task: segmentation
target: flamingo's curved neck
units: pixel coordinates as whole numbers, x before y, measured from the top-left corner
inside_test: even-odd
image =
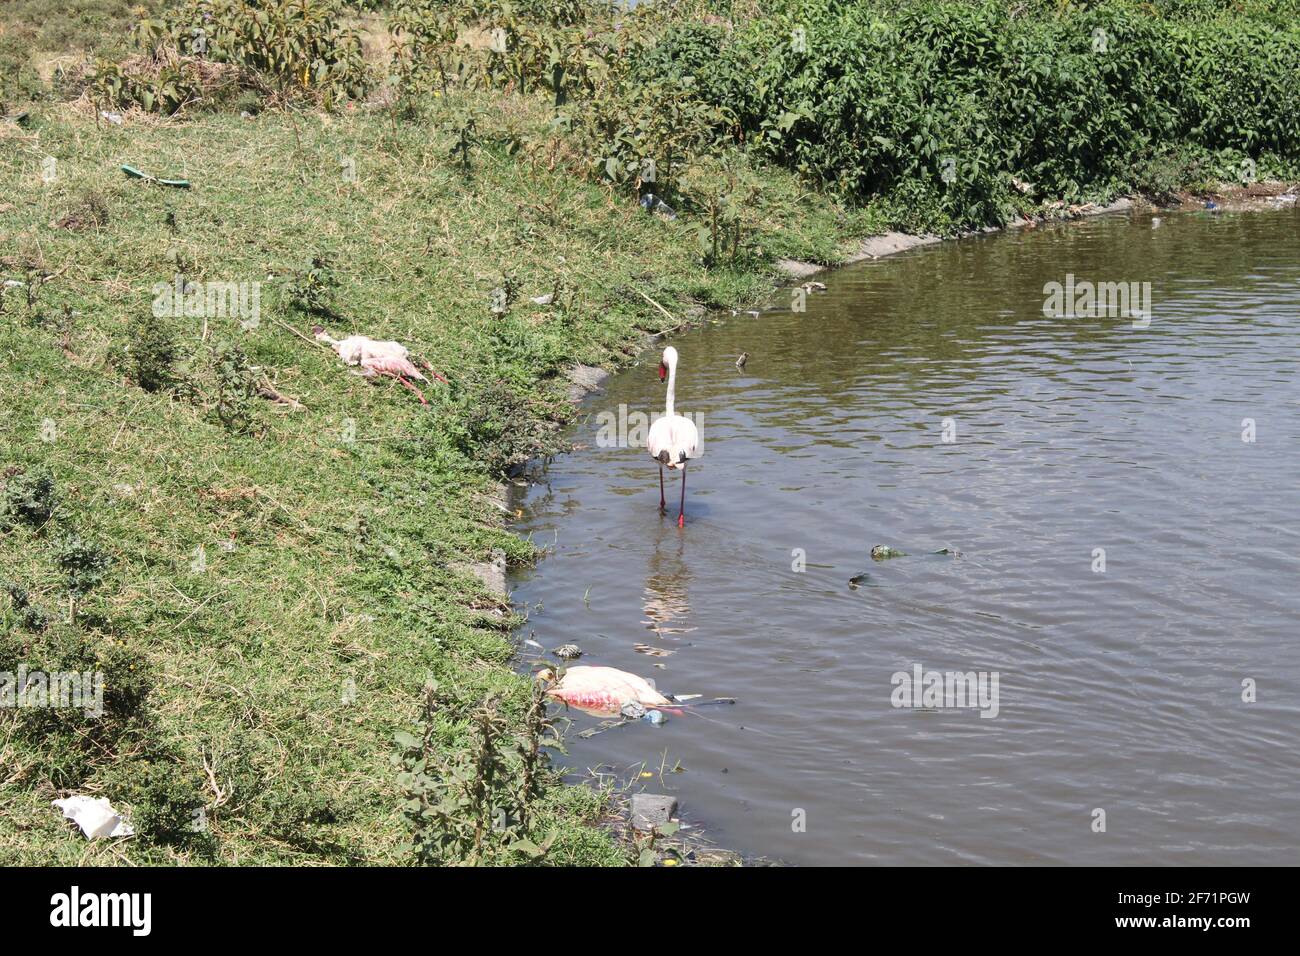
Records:
[[[676,360],[669,365],[668,374],[665,416],[670,417],[674,416]]]

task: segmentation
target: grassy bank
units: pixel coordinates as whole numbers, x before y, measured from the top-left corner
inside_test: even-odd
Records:
[[[43,632],[26,626],[5,597],[1,671],[23,661],[57,670],[103,665],[114,723],[105,736],[79,715],[0,714],[0,861],[13,862],[210,859],[227,863],[408,860],[392,735],[417,725],[424,682],[431,673],[451,698],[436,730],[445,752],[467,749],[467,713],[493,693],[513,719],[523,714],[528,693],[509,668],[508,617],[462,566],[502,547],[519,560],[530,550],[505,532],[488,495],[499,472],[538,448],[555,448],[567,384],[559,372],[576,361],[609,366],[625,359],[643,331],[670,324],[640,293],[676,310],[689,299],[713,306],[751,300],[767,288],[758,260],[716,271],[701,266],[692,225],[649,217],[600,188],[490,142],[472,149],[468,173],[449,154],[454,137],[432,125],[392,127],[383,116],[265,113],[250,121],[225,113],[173,124],[133,115],[119,128],[59,106],[4,134],[4,276],[19,282],[56,272],[29,309],[24,288],[7,289],[0,333],[1,449],[9,473],[51,471],[58,503],[50,521],[10,520],[0,548],[0,579],[18,585],[51,620]],[[232,320],[177,318],[162,323],[177,347],[173,375],[187,386],[145,391],[119,355],[138,342],[157,284],[180,272],[192,280],[262,281],[260,325],[245,332]],[[314,321],[408,343],[451,381],[428,388],[429,408],[398,387],[373,385],[347,374],[335,358],[277,323],[305,331]],[[781,174],[762,173],[763,213],[775,252],[825,256],[830,238],[861,228]],[[47,801],[69,789],[104,794],[125,805],[160,804],[160,836],[113,847],[87,844],[56,817]],[[304,409],[288,412],[259,397],[245,398],[247,426],[222,424],[220,361],[232,345]],[[114,565],[67,626],[65,577],[56,564],[61,539],[73,530],[102,544]],[[558,832],[548,862],[621,861],[621,853],[548,803],[540,834]],[[337,320],[306,314],[295,295],[316,259],[328,263],[319,286]],[[124,177],[122,162],[191,180],[191,190],[172,190]],[[506,95],[489,103],[506,122],[546,126],[528,103]],[[191,839],[183,826],[192,808],[207,807],[213,841]],[[504,316],[490,308],[507,270],[518,296]],[[538,307],[527,300],[558,288],[558,305]],[[57,157],[57,179],[41,181],[43,157]],[[341,156],[354,160],[355,182],[342,178]],[[562,807],[586,797],[552,790]]]
[[[552,734],[531,687],[510,670],[512,613],[466,569],[498,549],[525,562],[532,548],[505,532],[491,493],[500,477],[531,456],[560,451],[570,365],[618,365],[692,307],[740,306],[768,293],[778,257],[837,262],[851,239],[903,224],[955,229],[999,215],[1132,189],[1120,152],[1075,156],[1077,188],[1014,185],[1026,171],[999,152],[974,193],[960,191],[928,162],[950,147],[880,132],[912,166],[863,161],[878,179],[832,175],[849,153],[873,149],[858,95],[771,52],[789,37],[793,6],[669,5],[622,22],[580,4],[445,7],[479,31],[506,30],[506,53],[470,42],[425,4],[395,4],[396,43],[353,41],[337,16],[309,28],[301,59],[255,63],[218,34],[204,57],[186,45],[187,13],[143,40],[135,61],[72,59],[58,81],[13,45],[2,98],[25,121],[0,124],[0,315],[0,585],[0,670],[103,671],[105,716],[65,708],[0,711],[0,863],[189,863],[627,862],[627,852],[595,827],[601,795],[553,785],[530,754]],[[1250,157],[1264,173],[1293,161],[1292,110],[1253,152],[1171,124],[1142,139],[1176,186],[1209,181]],[[318,321],[333,331],[402,340],[449,380],[426,386],[427,407],[397,385],[357,379],[303,334]],[[258,283],[258,316],[155,313],[156,286],[181,282]],[[136,839],[87,843],[48,804],[72,791],[107,797],[132,812]],[[47,39],[77,49],[127,49],[118,6],[105,1],[79,34]],[[39,0],[4,10],[4,36],[42,36]],[[1032,5],[1026,42],[1089,12]],[[878,4],[817,6],[849,45],[869,42],[845,24]],[[991,4],[953,22],[953,38],[1005,27]],[[1236,91],[1275,76],[1246,51]],[[121,164],[192,183],[186,191],[123,176]],[[678,215],[646,215],[636,199],[652,187]],[[1011,138],[1012,114],[988,114],[990,143]],[[890,82],[932,75],[904,57],[890,68]],[[1178,28],[1224,22],[1191,3]],[[951,5],[922,3],[896,15],[941,18]],[[1283,69],[1295,28],[1273,22]],[[960,127],[942,109],[926,121],[946,137]],[[970,95],[985,61],[975,58],[962,81]],[[738,82],[760,66],[768,64],[761,89]],[[825,67],[841,54],[807,53]]]

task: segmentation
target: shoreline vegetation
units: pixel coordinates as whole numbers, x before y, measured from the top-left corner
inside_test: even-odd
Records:
[[[513,664],[519,613],[474,571],[536,560],[538,547],[509,533],[500,483],[525,465],[563,452],[574,401],[601,373],[631,362],[650,337],[678,331],[710,310],[754,306],[788,276],[935,237],[1084,214],[1130,195],[1165,204],[1218,195],[1249,206],[1300,177],[1300,5],[1292,2],[649,3],[625,13],[581,0],[458,3],[194,2],[133,8],[117,0],[16,0],[0,12],[0,362],[0,672],[102,673],[102,714],[53,707],[0,709],[0,864],[619,864],[687,861],[680,840],[634,834],[617,818],[618,793],[559,784],[544,756],[564,721]],[[313,326],[401,341],[448,381],[422,383],[428,406],[391,381],[356,378],[310,336]],[[134,837],[86,842],[50,804],[74,793],[107,798],[130,814]],[[207,290],[158,309],[159,288]]]

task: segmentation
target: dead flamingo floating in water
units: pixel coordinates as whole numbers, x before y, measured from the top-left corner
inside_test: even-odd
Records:
[[[679,528],[684,526],[685,472],[687,460],[697,455],[699,447],[699,436],[695,424],[688,418],[674,414],[675,381],[678,353],[674,347],[669,346],[664,349],[658,372],[661,381],[667,380],[667,395],[664,415],[653,423],[647,439],[647,450],[660,463],[661,495],[660,512],[666,509],[663,468],[682,469],[681,494],[678,523]]]
[[[378,341],[362,335],[354,335],[342,340],[334,340],[322,326],[315,326],[312,331],[316,340],[328,344],[339,356],[346,365],[359,367],[357,373],[368,378],[380,375],[394,378],[405,387],[416,394],[422,404],[429,404],[422,392],[407,379],[428,382],[426,377],[409,358],[409,350],[396,341]],[[431,368],[426,361],[425,366],[434,377],[445,384],[447,380]]]
[[[549,696],[562,701],[567,705],[601,716],[617,716],[628,706],[639,705],[643,708],[657,708],[670,705],[674,702],[658,692],[650,682],[634,674],[609,667],[581,665],[566,669],[557,682],[554,672],[547,668],[538,672],[537,679],[551,683],[546,692]]]

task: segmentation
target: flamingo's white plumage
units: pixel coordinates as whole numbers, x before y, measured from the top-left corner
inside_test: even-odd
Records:
[[[548,695],[576,708],[598,714],[612,716],[619,714],[628,704],[639,704],[648,708],[670,705],[673,701],[658,692],[650,682],[634,674],[610,667],[581,665],[567,668],[560,679],[547,688]],[[548,668],[538,673],[538,678],[545,681],[554,681],[554,674]]]
[[[665,509],[663,467],[682,470],[682,488],[678,522],[679,527],[684,526],[685,470],[687,461],[699,453],[699,437],[697,428],[691,420],[675,413],[675,382],[678,354],[674,347],[669,346],[664,349],[658,370],[661,381],[667,379],[667,391],[664,415],[654,422],[648,434],[647,447],[650,455],[660,463],[661,495],[661,511]]]
[[[396,341],[378,341],[362,335],[353,335],[341,340],[333,339],[324,328],[318,326],[313,329],[315,339],[329,345],[346,365],[357,367],[357,373],[365,377],[381,375],[394,378],[417,395],[423,404],[428,404],[422,392],[407,380],[429,381],[411,360],[409,350]],[[434,376],[445,383],[445,378],[433,371]]]

